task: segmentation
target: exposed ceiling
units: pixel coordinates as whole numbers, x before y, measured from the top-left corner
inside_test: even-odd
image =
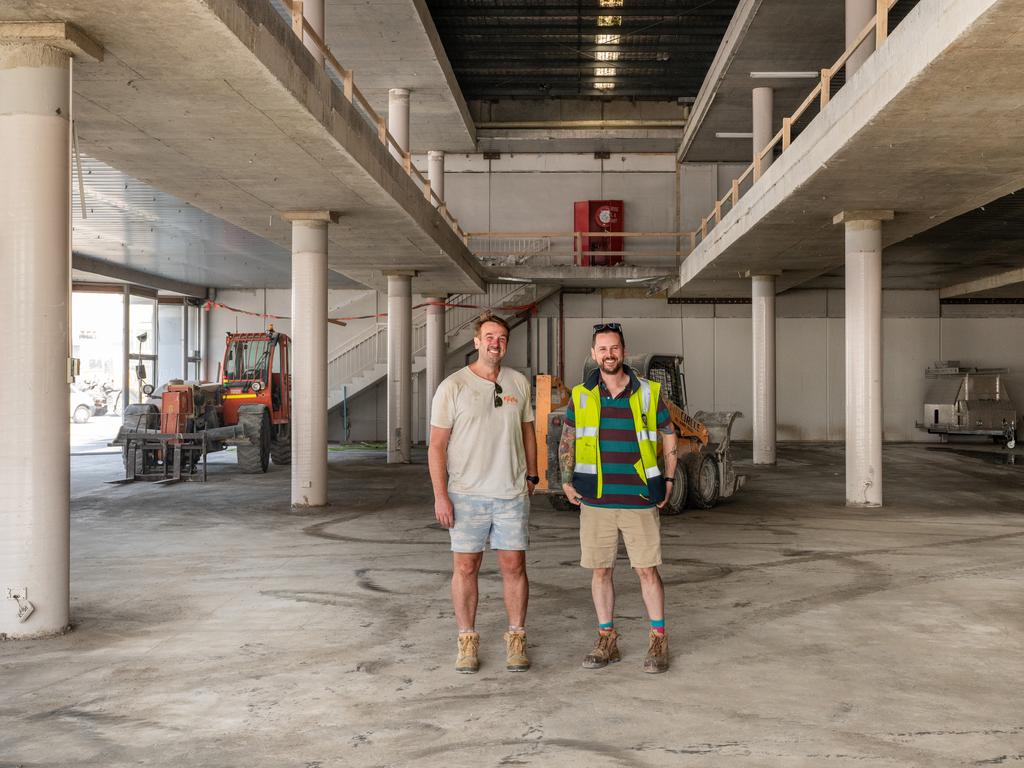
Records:
[[[518,97],[605,97],[666,100],[695,97],[739,0],[502,0],[425,0],[465,97],[470,100]]]
[[[290,285],[290,250],[218,218],[175,197],[155,189],[91,157],[81,156],[82,178],[86,204],[83,218],[77,175],[73,187],[73,246],[74,252],[150,274],[209,287],[281,287]],[[360,288],[364,286],[332,271],[328,282],[334,288]]]

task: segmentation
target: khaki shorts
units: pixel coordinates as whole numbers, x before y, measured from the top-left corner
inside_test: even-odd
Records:
[[[656,507],[636,509],[591,507],[583,503],[580,516],[581,566],[585,568],[612,568],[617,555],[620,530],[633,569],[657,566],[662,563],[660,533],[660,515]]]

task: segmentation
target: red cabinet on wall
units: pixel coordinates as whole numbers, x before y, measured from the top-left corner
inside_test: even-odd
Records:
[[[624,232],[624,206],[622,200],[590,200],[574,202],[574,232]],[[607,236],[581,236],[575,263],[579,266],[613,266],[621,263],[623,259],[624,237]]]

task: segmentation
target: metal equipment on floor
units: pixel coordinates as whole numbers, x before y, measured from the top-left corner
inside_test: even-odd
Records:
[[[678,459],[672,491],[662,514],[679,514],[687,507],[708,508],[737,492],[744,485],[746,477],[736,473],[731,451],[731,429],[736,418],[743,416],[739,411],[719,412],[698,411],[692,416],[686,412],[686,389],[681,357],[667,355],[630,356],[626,362],[638,375],[660,383],[669,407],[671,419],[678,437]],[[570,400],[570,392],[558,377],[540,374],[536,379],[536,416],[538,451],[538,465],[541,470],[537,491],[550,493],[553,506],[562,510],[576,509],[563,494],[558,463],[558,447],[564,422],[565,409]],[[584,380],[595,369],[595,364],[589,360],[582,371]]]
[[[930,381],[923,409],[923,421],[917,422],[916,426],[933,434],[940,434],[944,442],[950,435],[971,436],[987,436],[1011,449],[1015,447],[1017,414],[1003,380],[1009,369],[1003,368],[977,368],[960,365],[960,361],[938,361],[926,370],[926,376]]]
[[[150,402],[126,406],[121,428],[111,444],[122,448],[125,470],[124,483],[142,479],[160,482],[206,479],[206,458],[209,453],[224,450],[231,445],[237,446],[237,459],[240,470],[247,473],[266,472],[271,460],[278,465],[291,464],[291,409],[290,338],[270,328],[266,332],[227,334],[219,383],[202,383],[173,380],[156,392],[149,388]]]

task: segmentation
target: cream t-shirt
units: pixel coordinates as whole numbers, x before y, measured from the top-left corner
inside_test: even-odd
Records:
[[[530,399],[531,391],[527,377],[513,369],[501,368],[497,382],[502,390],[500,407],[494,406],[495,384],[478,376],[467,366],[448,377],[439,385],[432,402],[431,426],[452,430],[447,452],[448,488],[450,492],[501,499],[515,498],[527,494],[526,476],[527,470],[521,423],[535,421]]]

